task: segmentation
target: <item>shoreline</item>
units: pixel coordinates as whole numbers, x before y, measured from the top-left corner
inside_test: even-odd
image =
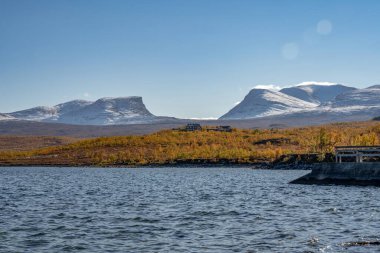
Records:
[[[221,168],[247,168],[259,170],[311,170],[316,167],[326,163],[326,162],[306,164],[278,164],[267,162],[260,163],[173,163],[155,164],[133,165],[123,164],[115,165],[77,164],[78,165],[72,164],[0,164],[0,168],[11,167],[42,167],[51,168],[55,167],[62,168]]]

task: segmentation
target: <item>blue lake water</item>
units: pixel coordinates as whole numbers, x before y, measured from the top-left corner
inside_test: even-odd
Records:
[[[289,171],[255,170],[244,168],[148,168],[128,169],[90,168],[0,168],[0,252],[189,252],[356,252],[380,252],[380,245],[347,247],[344,243],[367,240],[374,241],[380,240],[380,188],[364,187],[289,185],[289,181],[303,175],[307,171]]]

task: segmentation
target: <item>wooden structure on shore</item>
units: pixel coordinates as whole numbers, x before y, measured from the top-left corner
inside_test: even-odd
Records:
[[[333,184],[338,185],[351,185],[372,186],[376,186],[380,187],[380,146],[335,146],[336,163],[322,163],[317,166],[309,173],[297,179],[290,182],[292,184],[306,184],[329,185]]]
[[[380,159],[380,146],[337,146],[336,148],[335,146],[335,151],[336,163],[342,163],[344,158],[353,158],[349,160],[354,159],[356,163],[362,163],[368,159],[371,159],[376,158]]]

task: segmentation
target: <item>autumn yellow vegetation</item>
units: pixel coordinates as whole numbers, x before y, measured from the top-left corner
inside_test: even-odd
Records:
[[[143,136],[128,136],[104,137],[77,141],[70,144],[27,151],[0,151],[0,165],[67,165],[71,166],[84,165],[114,166],[160,164],[173,164],[181,162],[206,161],[213,163],[224,161],[235,163],[252,163],[268,161],[273,161],[281,157],[292,154],[316,153],[322,156],[334,152],[334,146],[341,145],[380,145],[380,122],[358,122],[356,123],[338,123],[320,126],[283,129],[235,129],[231,132],[202,131],[188,132],[173,130],[166,130]]]
[[[11,136],[7,135],[1,136],[0,134],[0,152],[3,151],[17,150],[18,151],[24,151],[47,147],[54,146],[62,145],[72,143],[78,140],[78,139],[70,137],[46,136]]]

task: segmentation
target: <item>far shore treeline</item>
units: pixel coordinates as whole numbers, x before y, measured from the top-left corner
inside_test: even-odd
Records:
[[[106,137],[80,140],[74,139],[57,141],[57,145],[50,139],[49,147],[43,147],[39,141],[47,137],[32,137],[37,146],[33,149],[28,142],[28,150],[8,150],[0,149],[0,165],[4,166],[11,165],[40,165],[63,166],[131,166],[164,165],[187,163],[234,164],[248,164],[280,161],[285,161],[291,157],[312,154],[316,156],[319,161],[326,161],[326,157],[331,157],[334,151],[334,146],[341,145],[380,145],[380,123],[375,121],[370,122],[338,123],[320,126],[283,129],[234,129],[230,132],[205,131],[207,130],[190,132],[175,130],[164,130],[156,133],[143,136],[128,136]],[[8,137],[8,141],[12,143],[14,137]]]

